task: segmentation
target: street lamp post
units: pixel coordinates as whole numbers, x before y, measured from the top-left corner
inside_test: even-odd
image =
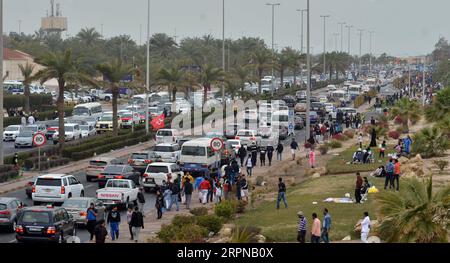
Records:
[[[348,52],[349,56],[351,52],[350,46],[351,42],[351,28],[353,28],[353,26],[351,25],[346,25],[348,26],[344,26],[348,29]]]
[[[325,77],[326,67],[326,18],[328,18],[331,16],[329,15],[322,15],[319,17],[323,18],[324,28],[324,32],[323,30],[324,35],[323,44],[324,42],[323,49],[323,73]]]
[[[307,12],[307,9],[297,9],[298,12],[301,12],[301,43],[300,50],[301,54],[303,54],[303,50],[304,36],[304,23],[303,25],[304,19],[304,12]]]
[[[340,35],[341,33],[341,46],[340,51],[343,52],[343,37],[344,39],[343,31],[344,25],[347,23],[343,22],[339,22],[338,25],[340,25],[341,30]]]
[[[359,75],[362,69],[362,56],[361,58],[362,54],[362,34],[364,30],[365,29],[358,29],[360,38],[359,53],[359,71],[358,73]]]
[[[310,138],[310,131],[311,133],[310,124],[310,108],[311,86],[311,64],[310,43],[310,0],[307,0],[307,75],[307,94],[306,124],[306,130],[305,134],[306,136],[305,141]]]
[[[372,31],[369,31],[370,43],[370,49],[369,64],[369,74],[372,70],[372,46],[373,34],[376,32]]]
[[[266,3],[267,6],[271,6],[272,8],[272,52],[274,52],[274,35],[275,25],[274,18],[275,6],[279,6],[282,4],[278,3]],[[274,87],[275,81],[272,81],[272,90],[271,92],[273,97],[274,93]],[[274,76],[274,71],[273,62],[272,65],[272,79]],[[260,79],[259,81],[261,81]]]
[[[222,67],[224,73],[225,71],[225,0],[222,0]],[[223,111],[225,108],[225,84],[226,83],[222,82],[222,99]]]
[[[150,0],[148,0],[147,21],[147,40],[146,38],[147,44],[147,51],[146,49],[147,54],[146,77],[146,94],[145,98],[146,104],[146,108],[145,112],[146,120],[145,126],[147,136],[149,133],[149,102],[150,82],[150,68],[149,70],[150,64]]]
[[[338,49],[338,39],[339,33],[334,33],[333,36],[334,34],[335,42],[335,50],[337,53]]]

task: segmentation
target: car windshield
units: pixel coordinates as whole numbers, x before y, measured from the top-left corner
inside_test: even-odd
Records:
[[[10,126],[6,128],[5,131],[18,131],[19,129],[19,127],[17,126]]]
[[[45,211],[24,211],[21,218],[22,223],[33,224],[49,224],[51,220],[50,219],[50,213]]]
[[[0,210],[6,210],[7,207],[6,204],[0,204]]]
[[[74,108],[73,113],[73,115],[77,116],[78,115],[89,115],[89,109],[84,107],[76,107],[78,108]]]
[[[82,200],[68,199],[63,203],[62,207],[69,208],[87,208],[89,205],[89,201],[87,200]]]
[[[132,114],[128,113],[124,113],[124,115],[123,113],[121,117],[124,118],[132,118]]]
[[[36,186],[61,186],[61,179],[45,178],[38,178],[36,184]]]
[[[206,155],[206,151],[205,147],[197,146],[183,146],[182,151],[182,155],[195,156],[204,156]]]
[[[146,172],[147,173],[168,173],[168,167],[166,166],[148,166]]]
[[[147,158],[148,157],[146,153],[134,153],[131,155],[131,159],[133,159],[146,160]]]
[[[239,145],[239,142],[237,141],[227,141],[227,144],[231,146],[234,146]]]
[[[109,116],[102,116],[100,119],[100,121],[106,121],[107,122],[112,121],[113,118],[112,115],[107,115]]]
[[[123,166],[106,166],[103,172],[104,173],[121,174],[123,170]]]
[[[107,165],[107,162],[103,161],[90,161],[89,165],[91,166],[95,166],[102,167]]]
[[[66,126],[65,129],[66,132],[73,132],[74,130],[74,126]]]
[[[38,131],[38,127],[36,126],[26,126],[23,131],[26,132],[31,132],[33,133]]]
[[[59,127],[59,121],[55,120],[54,121],[50,121],[47,123],[47,127]]]
[[[157,132],[157,136],[172,136],[172,131],[168,130],[160,130]]]
[[[81,125],[80,128],[82,131],[88,131],[89,130],[89,126],[87,125]]]
[[[28,138],[33,136],[33,133],[31,132],[22,132],[17,136],[20,137]]]
[[[161,146],[155,146],[154,151],[157,152],[173,152],[175,151],[174,147],[170,146],[163,146],[159,145]]]

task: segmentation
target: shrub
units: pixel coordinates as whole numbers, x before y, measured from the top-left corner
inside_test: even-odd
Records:
[[[345,130],[343,134],[347,137],[351,139],[354,138],[355,134],[355,131],[353,130]]]
[[[203,240],[208,234],[209,233],[207,228],[199,226],[200,225],[183,225],[176,234],[176,238],[175,238],[174,242],[181,243],[198,243],[203,242]]]
[[[445,160],[435,160],[433,163],[435,164],[438,169],[439,169],[440,173],[442,173],[447,166],[448,166],[449,162]]]
[[[232,218],[234,214],[235,210],[232,203],[230,201],[227,201],[216,204],[214,211],[216,215],[225,219],[226,220],[228,220]]]
[[[15,167],[11,165],[3,165],[1,166],[0,167],[0,183],[6,182],[12,178],[19,176],[19,171],[13,168]]]
[[[248,204],[247,202],[243,200],[240,200],[236,202],[235,208],[235,212],[238,213],[244,213],[247,205]]]
[[[422,157],[427,158],[442,156],[449,147],[450,145],[447,135],[441,130],[435,127],[431,128],[425,128],[420,131],[414,135],[412,147],[413,153],[417,154],[421,154]]]
[[[261,186],[263,181],[264,181],[264,178],[261,176],[257,176],[256,179],[256,184],[257,186]]]
[[[202,215],[204,216],[199,216],[196,218],[197,224],[198,225],[202,227],[205,227],[209,232],[218,233],[222,227],[223,223],[223,219],[215,215]]]
[[[354,101],[354,107],[357,108],[361,106],[365,103],[364,96],[362,95],[360,95],[356,97]]]
[[[236,226],[232,234],[231,241],[231,243],[250,243],[252,238],[252,233],[246,229],[248,228],[246,227],[242,227]]]
[[[399,139],[400,135],[401,134],[397,131],[389,131],[388,136],[391,138],[396,140]]]
[[[199,208],[194,208],[190,210],[190,213],[195,216],[203,216],[208,214],[208,209],[205,207],[197,207]]]
[[[192,216],[182,215],[175,215],[175,216],[172,220],[172,224],[176,226],[180,227],[184,225],[191,224],[195,224],[196,222],[196,218]]]
[[[342,147],[342,143],[341,142],[336,140],[333,140],[328,143],[328,144],[331,149],[341,148]]]
[[[161,229],[160,230],[157,234],[157,237],[165,243],[168,243],[176,239],[176,236],[179,231],[179,227],[178,227],[171,224],[169,225],[162,225]]]
[[[334,140],[343,141],[347,141],[349,138],[348,137],[341,133],[337,134],[336,134],[332,136],[333,141]]]
[[[326,155],[328,152],[329,148],[327,144],[323,144],[321,145],[320,145],[318,149],[320,150],[318,151],[322,154],[320,155]]]
[[[396,116],[394,119],[394,123],[398,125],[400,125],[404,123],[403,118],[402,120],[401,116]]]

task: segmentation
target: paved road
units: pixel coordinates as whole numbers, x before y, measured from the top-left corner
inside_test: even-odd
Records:
[[[3,151],[5,156],[8,155],[12,155],[17,152],[18,153],[22,152],[26,152],[34,150],[36,148],[33,148],[29,147],[16,149],[14,146],[14,141],[10,141],[8,142],[4,142],[3,145]],[[51,140],[47,140],[47,144],[45,145],[53,145],[53,141]]]

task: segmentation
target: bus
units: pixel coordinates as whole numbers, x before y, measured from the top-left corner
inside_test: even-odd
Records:
[[[85,116],[98,117],[98,118],[102,116],[102,105],[99,103],[94,103],[96,102],[92,103],[80,104],[76,106],[75,105],[73,112],[73,116]]]
[[[209,175],[218,173],[220,166],[221,157],[220,156],[220,152],[214,152],[211,146],[212,138],[199,138],[184,143],[181,150],[181,155],[179,165],[183,172],[188,172],[195,177],[200,176]]]
[[[362,86],[360,85],[350,85],[348,89],[348,93],[350,96],[353,101],[356,97],[358,97],[362,92]]]

